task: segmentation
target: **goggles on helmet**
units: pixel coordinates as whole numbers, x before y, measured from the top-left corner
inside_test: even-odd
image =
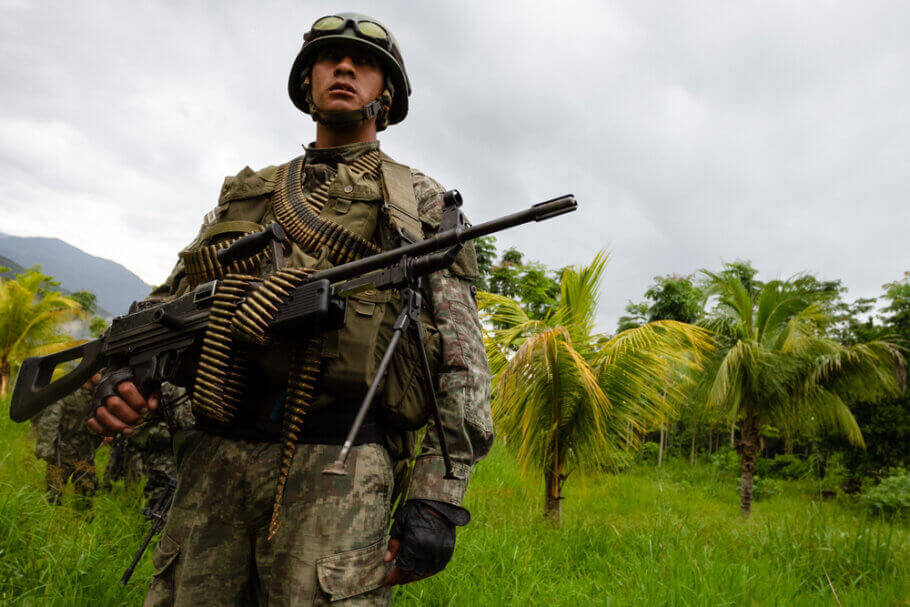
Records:
[[[383,26],[373,21],[342,17],[333,15],[323,17],[314,22],[309,32],[304,35],[304,40],[308,42],[316,38],[327,35],[337,34],[345,30],[352,23],[355,35],[378,45],[386,50],[390,50],[391,46],[389,35]]]

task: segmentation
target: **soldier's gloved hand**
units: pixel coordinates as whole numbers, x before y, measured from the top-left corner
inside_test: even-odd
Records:
[[[470,514],[466,509],[439,501],[419,499],[413,499],[405,502],[396,512],[390,535],[389,548],[384,559],[386,563],[396,559],[396,566],[386,579],[386,585],[390,586],[412,582],[430,576],[443,570],[453,555],[455,540],[455,526],[465,526],[470,520]]]
[[[97,373],[85,387],[96,391],[95,398],[99,401],[92,416],[87,420],[87,425],[92,431],[105,437],[105,442],[110,442],[115,433],[131,434],[133,427],[141,423],[145,414],[150,410],[157,409],[160,399],[160,391],[156,391],[145,399],[133,382],[128,380],[118,381],[118,370],[105,370],[104,375]]]

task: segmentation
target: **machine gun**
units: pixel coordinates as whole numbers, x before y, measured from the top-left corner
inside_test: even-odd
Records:
[[[142,514],[151,525],[131,563],[122,576],[120,583],[125,586],[128,582],[152,538],[163,529],[169,509],[173,500],[177,485],[177,479],[173,477],[168,477],[164,491],[152,498],[142,510]]]
[[[450,266],[468,241],[526,223],[546,220],[576,210],[577,203],[571,194],[538,203],[525,210],[472,226],[467,224],[461,211],[462,199],[456,189],[445,192],[442,220],[436,233],[432,237],[314,273],[287,296],[268,325],[270,335],[290,334],[298,336],[336,329],[343,325],[346,297],[365,289],[401,290],[405,304],[388,349],[342,449],[342,455],[325,473],[343,475],[343,464],[403,331],[412,330],[421,335],[419,286],[422,277]],[[25,421],[52,403],[75,390],[102,368],[117,369],[118,375],[109,383],[114,386],[123,381],[132,381],[145,396],[153,392],[164,381],[183,386],[192,386],[192,363],[198,359],[205,330],[220,281],[201,284],[195,290],[174,300],[140,309],[135,303],[128,314],[114,319],[103,337],[74,348],[23,361],[12,397],[10,415],[15,422]],[[218,252],[218,260],[223,268],[285,238],[280,225],[273,224],[261,232],[245,236]],[[453,476],[433,389],[427,391],[432,395],[430,411],[436,422],[448,477]],[[51,380],[56,366],[81,358],[76,367],[58,379]],[[423,379],[433,387],[425,351],[421,357]]]

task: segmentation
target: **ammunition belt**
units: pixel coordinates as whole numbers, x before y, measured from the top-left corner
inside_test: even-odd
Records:
[[[216,256],[218,251],[227,247],[242,236],[237,237],[215,244],[203,246],[179,253],[179,257],[183,261],[187,279],[192,288],[206,282],[223,278],[229,274],[253,274],[257,272],[263,263],[267,262],[271,257],[270,249],[265,249],[253,256],[239,260],[226,267],[222,267],[219,263]]]
[[[249,366],[249,346],[236,343],[232,335],[232,323],[238,307],[250,290],[260,283],[259,279],[252,276],[231,274],[219,284],[206,327],[193,390],[193,414],[201,414],[222,423],[232,422],[246,390]]]
[[[303,191],[301,173],[305,159],[297,158],[279,169],[276,179],[279,185],[273,196],[272,202],[277,221],[294,241],[304,250],[318,257],[325,247],[327,258],[332,264],[337,265],[381,252],[378,246],[338,224],[319,215],[328,199],[328,191],[335,179],[327,180],[307,195]],[[380,155],[377,150],[361,156],[350,165],[353,171],[380,179]]]

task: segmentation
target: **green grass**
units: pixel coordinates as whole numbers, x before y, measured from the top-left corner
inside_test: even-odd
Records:
[[[541,519],[542,487],[525,488],[512,459],[499,447],[476,470],[466,503],[474,520],[459,532],[456,554],[445,573],[398,590],[397,605],[836,605],[832,585],[842,605],[910,605],[910,534],[904,521],[880,521],[849,500],[817,501],[811,483],[782,481],[783,492],[756,504],[753,517],[745,521],[739,517],[736,479],[708,465],[672,461],[662,469],[640,466],[622,474],[569,477],[561,528],[554,528]],[[62,507],[49,507],[42,498],[43,464],[34,460],[26,426],[13,424],[7,417],[8,406],[0,405],[0,586],[0,605],[140,605],[151,570],[148,553],[126,589],[117,584],[146,528],[138,511],[141,501],[138,491],[119,491],[97,498],[92,519],[74,509],[70,494]]]

